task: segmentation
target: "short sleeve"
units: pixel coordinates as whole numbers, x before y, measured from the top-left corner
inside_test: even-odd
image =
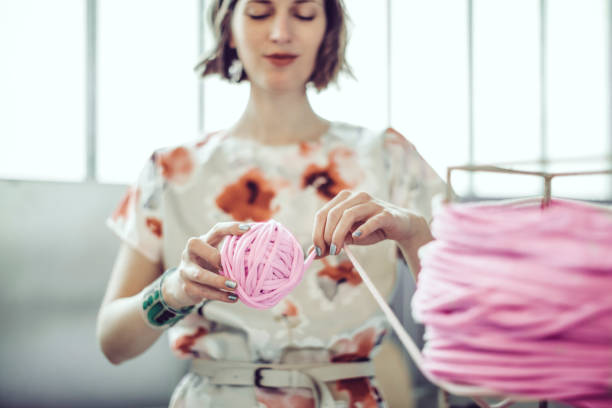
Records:
[[[161,199],[163,183],[159,173],[156,159],[157,153],[153,153],[142,169],[136,182],[129,187],[114,211],[106,221],[107,226],[121,239],[153,262],[160,262],[162,258],[162,245],[163,223]]]
[[[423,158],[412,144],[402,135],[394,129],[390,128],[383,133],[383,142],[390,183],[389,188],[390,199],[392,203],[415,212],[431,221],[432,217],[432,201],[446,192],[446,184]]]

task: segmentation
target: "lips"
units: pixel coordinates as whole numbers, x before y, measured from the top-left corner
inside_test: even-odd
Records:
[[[273,65],[278,66],[285,66],[291,64],[297,57],[297,55],[291,54],[284,54],[277,53],[273,54],[265,55],[265,58],[273,64]]]

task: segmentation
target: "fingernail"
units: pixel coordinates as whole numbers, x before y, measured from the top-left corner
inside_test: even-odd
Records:
[[[238,299],[239,298],[235,295],[233,294],[229,294],[231,295],[228,295],[228,299],[232,301],[234,301]]]
[[[225,284],[228,288],[235,289],[237,285],[237,283],[233,281],[229,280],[227,280],[226,279]]]
[[[322,256],[322,252],[321,248],[320,248],[317,246],[315,246],[315,249],[317,256],[321,257]]]
[[[354,237],[358,237],[362,235],[362,231],[358,230],[356,231],[352,234]]]
[[[250,225],[246,224],[240,224],[238,228],[243,231],[246,231],[250,229]]]
[[[336,253],[336,246],[335,244],[331,244],[330,249],[330,255],[335,255]]]

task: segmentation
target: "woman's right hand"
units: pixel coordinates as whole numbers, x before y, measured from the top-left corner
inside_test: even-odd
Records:
[[[217,224],[203,236],[190,238],[182,254],[180,264],[177,269],[164,279],[162,290],[164,300],[171,308],[178,309],[197,304],[206,299],[223,301],[229,303],[235,303],[238,299],[234,292],[238,284],[217,273],[221,268],[221,259],[220,252],[217,247],[226,235],[241,235],[251,227],[247,224],[232,222],[222,222]]]

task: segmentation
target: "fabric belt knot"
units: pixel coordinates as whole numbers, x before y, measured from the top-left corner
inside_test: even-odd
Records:
[[[373,377],[375,373],[373,363],[369,361],[334,363],[288,364],[264,364],[245,362],[196,359],[192,361],[191,372],[210,378],[208,383],[216,385],[255,386],[262,388],[308,388],[313,392],[316,408],[335,408],[335,401],[325,383],[329,381],[366,377]]]

